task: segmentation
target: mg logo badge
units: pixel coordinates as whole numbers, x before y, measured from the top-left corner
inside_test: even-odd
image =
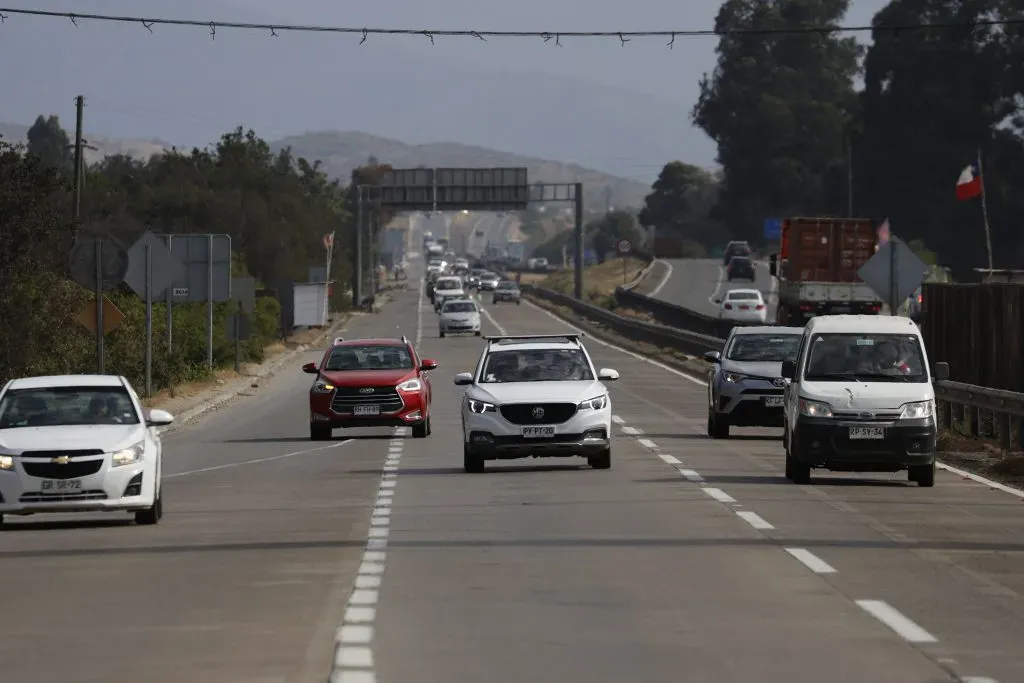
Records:
[[[365,387],[367,388],[362,388],[358,391],[362,394],[367,394],[374,393],[374,388],[370,387]]]
[[[536,419],[541,419],[544,417],[545,413],[544,409],[539,406],[533,408],[532,412],[532,416]]]
[[[787,381],[783,378],[776,378],[772,380],[773,386],[778,387],[785,387]]]

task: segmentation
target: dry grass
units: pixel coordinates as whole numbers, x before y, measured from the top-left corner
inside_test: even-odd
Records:
[[[616,288],[633,281],[647,265],[643,260],[631,257],[623,259],[613,259],[601,264],[584,268],[584,291],[587,298],[596,305],[605,305],[608,298],[612,296]],[[546,288],[568,294],[574,291],[574,274],[572,269],[551,274],[536,284]],[[623,261],[625,261],[625,278],[623,274]]]

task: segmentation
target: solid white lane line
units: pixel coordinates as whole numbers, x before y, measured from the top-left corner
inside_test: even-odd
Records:
[[[785,551],[804,565],[813,572],[819,574],[828,574],[837,573],[837,570],[826,562],[806,549],[800,548],[785,548]]]
[[[349,603],[352,605],[367,606],[376,605],[379,599],[379,593],[377,590],[369,589],[355,589],[351,595]]]
[[[660,459],[667,464],[672,465],[680,465],[682,464],[680,460],[674,456],[670,455],[671,454],[660,453],[659,456]]]
[[[358,670],[343,670],[331,676],[329,683],[377,683],[375,675],[372,671]]]
[[[717,305],[714,301],[722,287],[726,276],[726,269],[720,265],[718,267],[718,276],[715,289],[708,298],[708,303],[714,306]]]
[[[658,448],[657,444],[652,441],[648,439],[640,438],[642,439],[638,439],[638,443],[647,448],[652,450],[656,450]]]
[[[375,619],[376,613],[376,609],[372,607],[351,606],[347,608],[344,618],[345,623],[363,624],[372,623]]]
[[[737,511],[736,514],[755,529],[762,530],[770,530],[776,528],[756,513],[749,511]]]
[[[352,646],[350,647],[339,647],[336,653],[335,664],[338,668],[353,667],[369,668],[373,666],[373,656],[370,648],[363,646]]]
[[[364,563],[383,563],[386,558],[386,552],[372,551],[366,550],[363,554],[363,559]]]
[[[382,577],[378,576],[357,575],[354,584],[354,588],[359,589],[379,589],[382,582]]]
[[[856,604],[885,625],[906,641],[913,643],[936,643],[937,639],[886,602],[879,600],[857,600]]]
[[[372,626],[360,625],[344,625],[339,629],[336,637],[338,642],[342,642],[352,644],[360,644],[365,645],[372,642],[374,630]]]
[[[380,484],[380,489],[391,489],[396,487],[397,483],[395,480],[382,480]]]
[[[653,291],[648,295],[652,298],[657,298],[657,296],[664,287],[667,284],[673,273],[673,267],[669,262],[659,259],[656,261],[660,263],[666,268],[666,272],[662,279]]]
[[[479,307],[484,315],[488,320],[497,330],[500,335],[506,335],[507,333],[504,327],[501,326],[487,309],[481,304]]]
[[[301,450],[279,455],[214,466],[170,474],[164,474],[162,478],[167,479],[202,473],[227,469],[281,460],[331,449],[338,448],[354,441],[354,439],[348,439],[343,441],[323,446]]]
[[[383,573],[385,566],[382,562],[374,562],[364,561],[360,566],[358,570],[358,574],[366,574],[377,575]]]
[[[720,502],[727,503],[732,503],[737,501],[734,498],[719,488],[709,487],[702,487],[701,490],[714,499]]]

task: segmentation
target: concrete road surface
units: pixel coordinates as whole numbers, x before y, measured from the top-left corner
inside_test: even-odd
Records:
[[[616,423],[611,471],[592,471],[578,461],[489,463],[485,474],[467,475],[461,468],[460,389],[450,384],[454,373],[471,369],[483,343],[475,337],[438,339],[435,316],[424,299],[409,291],[378,314],[357,317],[344,336],[407,334],[419,338],[422,356],[437,359],[432,435],[426,439],[397,437],[388,429],[339,432],[330,444],[307,441],[307,377],[298,366],[190,428],[166,437],[167,515],[158,527],[22,522],[3,532],[0,562],[5,577],[0,642],[4,681],[40,683],[324,683],[333,664],[336,682],[645,683],[935,683],[965,680],[1019,683],[1024,677],[1019,635],[1024,629],[1024,511],[1021,498],[941,472],[934,489],[912,487],[900,475],[853,478],[824,474],[803,488],[786,483],[778,431],[743,430],[730,441],[704,437],[705,387],[627,351],[588,341],[597,364],[622,373],[611,389]],[[485,296],[485,333],[557,333],[567,326],[530,305],[490,305]]]
[[[760,290],[764,296],[768,311],[768,321],[774,320],[776,311],[776,281],[770,276],[767,262],[755,262],[755,282],[741,281],[728,282],[722,260],[702,259],[667,259],[662,261],[669,266],[670,271],[654,296],[661,300],[681,306],[704,315],[718,316],[719,306],[713,302],[715,298],[720,298],[731,289],[755,288]]]

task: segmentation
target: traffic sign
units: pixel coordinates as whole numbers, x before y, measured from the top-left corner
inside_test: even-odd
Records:
[[[151,272],[150,276],[151,290],[150,296],[154,299],[160,298],[173,283],[184,276],[184,266],[180,259],[173,256],[164,239],[159,238],[151,232],[147,231],[128,249],[129,265],[123,280],[134,292],[144,299],[146,295],[146,247],[149,247]]]
[[[930,268],[901,240],[894,236],[877,251],[858,271],[858,275],[882,300],[899,305],[913,293],[927,278]],[[895,278],[896,284],[896,302],[890,301],[892,283]],[[893,259],[893,250],[895,250],[895,259]]]
[[[103,324],[104,328],[103,332],[104,336],[108,334],[120,326],[123,321],[124,316],[116,306],[107,298],[103,296]],[[77,321],[84,327],[94,334],[96,333],[97,316],[95,299],[91,299],[85,306],[77,317]]]
[[[128,269],[128,256],[126,250],[112,238],[101,236],[83,236],[74,245],[69,255],[69,272],[72,280],[86,288],[95,291],[97,287],[97,270],[100,277],[99,290],[109,291],[120,285]],[[97,255],[99,256],[99,268],[97,269]]]
[[[619,255],[625,255],[631,252],[632,246],[630,241],[626,239],[619,239],[616,244],[616,248]]]
[[[781,239],[782,229],[782,219],[776,218],[767,218],[764,223],[764,238],[770,241],[775,241]]]

